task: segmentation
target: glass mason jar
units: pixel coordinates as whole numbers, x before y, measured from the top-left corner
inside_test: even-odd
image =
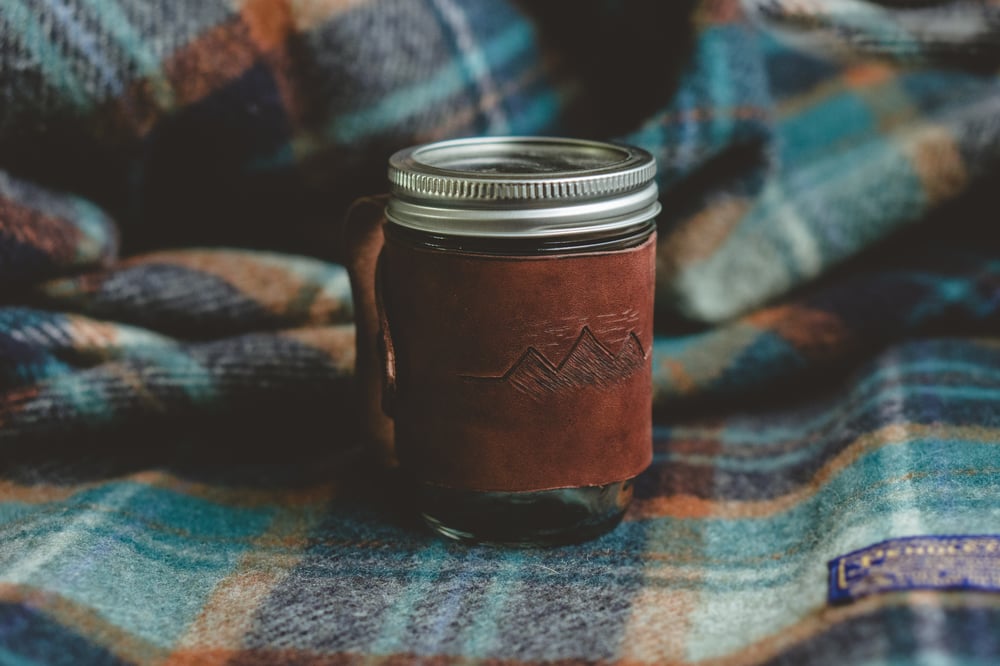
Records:
[[[389,177],[392,184],[376,283],[386,395],[395,423],[395,447],[403,473],[415,484],[415,504],[428,525],[444,536],[465,541],[521,545],[568,543],[595,537],[619,523],[632,497],[632,480],[651,461],[651,364],[653,289],[655,265],[655,217],[660,209],[653,156],[635,147],[581,140],[532,137],[457,139],[403,150],[390,158]]]

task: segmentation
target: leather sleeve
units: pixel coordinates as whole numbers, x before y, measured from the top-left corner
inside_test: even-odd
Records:
[[[632,478],[651,462],[651,360],[655,249],[655,235],[636,247],[616,251],[536,256],[496,256],[417,248],[388,236],[380,263],[382,294],[394,355],[396,449],[403,467],[418,479],[447,487],[489,491],[525,491],[604,484]]]

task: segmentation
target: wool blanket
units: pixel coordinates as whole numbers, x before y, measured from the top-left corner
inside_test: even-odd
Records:
[[[994,535],[1000,534],[1000,260],[993,226],[1000,182],[1000,97],[997,1],[686,0],[675,2],[456,0],[0,0],[0,664],[614,663],[618,664],[989,663],[1000,659],[1000,603]],[[416,525],[400,478],[368,465],[357,424],[351,292],[338,240],[340,219],[352,199],[386,190],[385,158],[406,145],[457,135],[550,134],[619,139],[645,147],[657,157],[664,212],[659,221],[653,464],[636,482],[636,499],[620,528],[598,540],[566,548],[510,550],[449,544]],[[862,593],[850,583],[876,561],[919,550],[916,570],[889,569]],[[835,559],[895,538],[948,536],[952,541],[903,542],[843,561]],[[955,553],[980,552],[975,571]]]

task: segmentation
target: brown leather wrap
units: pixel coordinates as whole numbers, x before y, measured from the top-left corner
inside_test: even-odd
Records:
[[[380,263],[380,282],[394,357],[396,450],[402,465],[417,479],[449,487],[485,491],[524,491],[606,484],[634,477],[651,462],[651,362],[655,235],[636,247],[616,251],[536,256],[497,256],[418,248],[388,235]]]

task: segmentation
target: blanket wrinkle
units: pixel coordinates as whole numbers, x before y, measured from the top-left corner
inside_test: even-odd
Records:
[[[742,0],[743,5],[752,16],[778,30],[793,43],[833,55],[856,58],[859,54],[880,56],[910,63],[945,62],[984,67],[995,65],[1000,54],[1000,7],[990,0],[948,0],[920,2],[869,2],[862,0],[810,0],[791,2],[780,0]]]
[[[992,0],[906,3],[870,0],[694,0],[672,3],[583,0],[539,6],[508,0],[58,0],[0,0],[0,664],[308,664],[354,663],[627,664],[967,663],[1000,660],[1000,595],[970,590],[913,590],[827,605],[828,560],[898,536],[995,533],[1000,512],[1000,247],[990,232],[1000,174],[999,4]],[[579,135],[632,142],[657,156],[663,211],[658,223],[653,466],[634,481],[636,498],[620,528],[594,541],[562,548],[510,550],[449,544],[423,531],[409,512],[406,479],[371,466],[358,432],[353,303],[337,229],[350,202],[385,190],[385,159],[395,148],[443,138],[497,133]]]

